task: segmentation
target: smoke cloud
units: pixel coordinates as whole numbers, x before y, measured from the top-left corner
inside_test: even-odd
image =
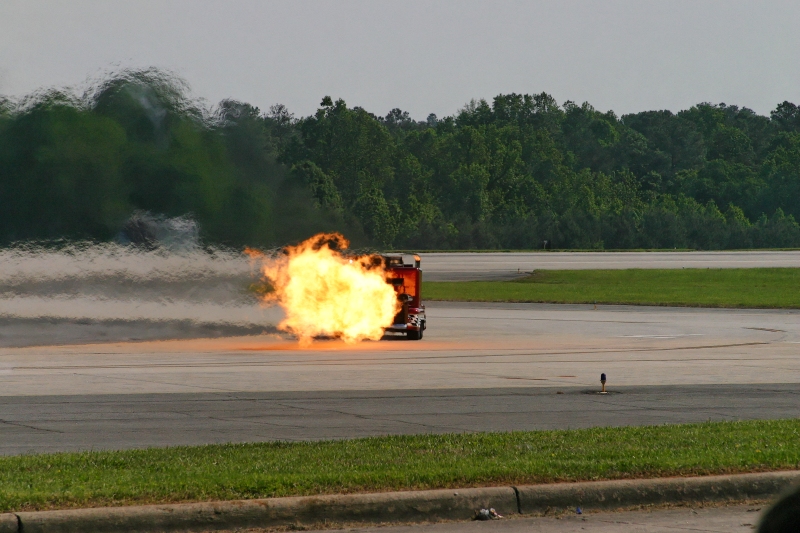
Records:
[[[58,247],[31,245],[17,246],[0,250],[0,319],[4,333],[0,333],[0,345],[56,344],[66,342],[247,334],[270,332],[281,318],[279,309],[262,306],[248,286],[260,276],[247,257],[238,251],[223,248],[151,249],[113,243],[73,243]]]

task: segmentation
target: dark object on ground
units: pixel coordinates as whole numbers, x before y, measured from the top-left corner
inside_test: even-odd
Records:
[[[781,498],[770,508],[766,512],[763,516],[759,525],[758,533],[797,533],[800,529],[800,485]]]
[[[503,518],[503,516],[497,513],[493,507],[489,509],[481,509],[475,512],[474,520],[484,521],[491,520],[495,520]]]

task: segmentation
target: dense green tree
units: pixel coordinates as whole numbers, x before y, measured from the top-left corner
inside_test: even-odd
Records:
[[[4,240],[62,238],[110,238],[121,225],[130,207],[123,178],[123,154],[126,143],[126,133],[117,123],[104,117],[87,113],[56,95],[48,95],[42,101],[10,120],[6,119],[1,131],[0,156],[0,226]]]
[[[792,132],[800,131],[800,107],[788,101],[784,101],[783,103],[779,104],[771,114],[772,121],[776,127],[783,131]]]
[[[792,215],[796,218],[800,217],[800,204],[798,200],[800,196],[800,132],[795,133],[781,133],[774,139],[771,150],[766,157],[762,165],[762,173],[765,183],[764,192],[761,198],[761,207],[764,212],[772,212],[779,209]]]
[[[470,102],[451,116],[417,121],[398,107],[381,117],[326,95],[313,115],[296,119],[285,106],[275,105],[265,112],[243,102],[227,100],[210,110],[187,97],[187,85],[167,74],[153,69],[120,73],[79,97],[57,92],[37,94],[16,103],[0,98],[0,243],[25,239],[114,238],[132,212],[147,211],[157,216],[189,216],[199,224],[204,241],[234,245],[272,246],[299,240],[319,231],[343,231],[359,245],[426,248],[568,248],[734,248],[760,246],[800,246],[800,112],[797,105],[783,101],[768,118],[734,105],[701,103],[681,112],[650,111],[622,116],[569,101],[560,106],[550,94],[508,94]]]

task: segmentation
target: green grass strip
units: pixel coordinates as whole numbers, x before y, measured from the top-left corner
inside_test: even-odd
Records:
[[[119,451],[10,456],[0,458],[0,511],[266,497],[548,482],[711,474],[792,469],[800,467],[800,420],[776,420],[528,432],[398,436],[319,442],[239,444]]]
[[[423,282],[423,300],[506,302],[587,303],[746,308],[800,308],[800,268],[760,268],[755,269],[672,269],[656,270],[640,269],[618,270],[590,270],[536,271],[528,277],[512,281],[468,282]]]

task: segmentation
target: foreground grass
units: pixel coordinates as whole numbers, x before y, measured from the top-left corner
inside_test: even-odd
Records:
[[[750,308],[800,308],[800,268],[760,268],[756,269],[708,269],[652,270],[646,269],[537,271],[521,280],[484,282],[424,282],[423,297],[428,300],[507,302],[588,303]]]
[[[281,496],[565,481],[711,474],[800,468],[800,420],[780,420],[532,432],[397,436],[339,441],[218,445],[111,452],[94,452],[0,457],[0,511]]]

